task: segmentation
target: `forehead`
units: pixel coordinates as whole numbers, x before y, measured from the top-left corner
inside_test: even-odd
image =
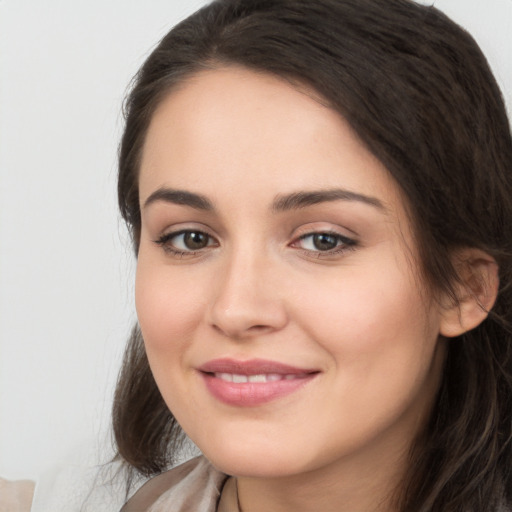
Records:
[[[187,79],[161,102],[152,119],[146,139],[141,162],[140,189],[141,201],[159,186],[170,186],[200,192],[207,195],[220,196],[223,191],[236,189],[238,193],[287,193],[305,189],[320,189],[340,187],[359,193],[380,196],[383,203],[401,203],[396,185],[381,162],[369,152],[339,113],[329,108],[313,93],[278,77],[237,67],[230,67],[200,72]]]

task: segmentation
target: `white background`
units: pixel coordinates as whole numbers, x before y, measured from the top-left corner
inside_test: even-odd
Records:
[[[152,47],[170,27],[205,2],[201,1],[157,0],[0,0],[0,474],[9,478],[34,478],[48,466],[88,459],[105,461],[109,456],[109,415],[112,391],[126,339],[135,317],[132,297],[134,272],[131,248],[115,207],[116,148],[122,125],[121,104],[127,84]],[[471,31],[487,54],[510,107],[512,100],[512,0],[437,0],[434,4]]]

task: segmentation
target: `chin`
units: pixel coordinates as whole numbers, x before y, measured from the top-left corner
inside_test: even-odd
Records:
[[[240,477],[265,478],[276,478],[289,476],[301,473],[300,469],[283,465],[283,461],[278,458],[268,458],[265,456],[260,456],[256,458],[249,458],[243,454],[227,457],[224,456],[211,458],[207,457],[214,466],[220,471],[229,475]]]
[[[240,477],[273,478],[283,477],[301,473],[310,469],[304,453],[298,450],[291,450],[287,447],[261,443],[250,444],[246,442],[229,442],[224,445],[219,443],[213,448],[203,449],[203,454],[218,470],[227,474]]]

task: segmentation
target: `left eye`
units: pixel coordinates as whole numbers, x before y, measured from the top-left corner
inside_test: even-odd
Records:
[[[198,251],[214,244],[214,239],[206,233],[201,231],[188,230],[175,233],[170,233],[163,236],[156,242],[172,251],[183,252],[191,252]]]
[[[340,247],[345,247],[354,245],[355,241],[337,234],[329,233],[313,233],[301,236],[297,243],[301,248],[309,251],[322,252],[328,252]]]

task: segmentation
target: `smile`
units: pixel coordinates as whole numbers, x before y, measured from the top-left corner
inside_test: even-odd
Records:
[[[232,406],[245,407],[258,406],[278,399],[298,391],[315,378],[321,372],[311,369],[302,369],[275,362],[263,360],[237,361],[226,359],[219,359],[207,363],[198,369],[208,391],[215,399]]]
[[[267,374],[245,375],[241,374],[219,373],[214,373],[214,377],[222,380],[227,382],[242,383],[257,383],[274,382],[282,380],[291,380],[304,377],[308,374],[298,375],[290,374],[286,375],[278,374]]]

